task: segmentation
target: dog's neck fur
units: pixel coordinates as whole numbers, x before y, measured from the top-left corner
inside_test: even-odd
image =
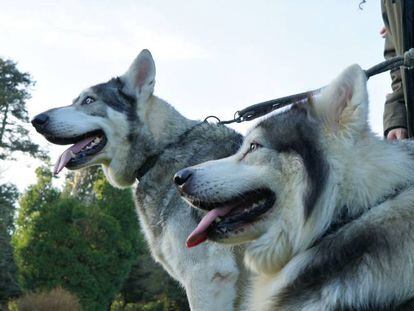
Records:
[[[152,109],[155,106],[162,104],[167,108],[170,108],[168,112],[165,116],[175,126],[173,126],[168,122],[163,121],[171,126],[165,130],[159,126],[153,128],[152,132],[158,132],[162,131],[168,134],[175,133],[175,135],[168,135],[172,137],[165,138],[163,143],[157,145],[152,154],[149,154],[143,164],[136,170],[135,175],[137,180],[141,180],[156,164],[163,152],[175,145],[180,145],[185,139],[194,129],[202,124],[202,122],[193,122],[187,119],[180,114],[166,102],[162,103],[162,100],[158,100],[151,105]],[[160,111],[164,110],[160,107],[156,107]],[[155,122],[149,123],[150,127]],[[180,124],[182,127],[181,129]]]
[[[328,205],[326,198],[320,204],[325,207],[317,209],[333,211],[327,213],[328,219],[324,221],[323,227],[329,226],[338,216],[340,209],[347,206],[352,207],[352,214],[348,216],[358,215],[371,208],[382,200],[385,195],[391,195],[398,189],[403,189],[408,186],[414,184],[414,174],[407,174],[407,171],[414,171],[414,163],[413,159],[414,151],[414,144],[411,148],[407,143],[407,149],[402,147],[400,143],[392,143],[378,139],[371,132],[367,132],[367,135],[362,139],[355,142],[350,141],[347,149],[335,150],[332,153],[336,158],[329,159],[332,182],[333,188],[327,190],[325,196],[331,198],[332,202],[337,202],[334,208]],[[336,148],[345,144],[331,144],[332,148]],[[340,167],[336,163],[344,163],[348,165]],[[358,149],[353,146],[354,143],[359,144]],[[390,153],[394,156],[392,158],[388,157]],[[373,179],[377,183],[372,183]]]
[[[330,165],[330,175],[331,181],[327,183],[334,186],[327,189],[319,201],[312,220],[304,227],[311,232],[312,239],[305,239],[306,234],[300,239],[306,242],[300,246],[301,250],[310,246],[313,241],[325,233],[331,225],[338,221],[344,221],[340,217],[346,214],[349,221],[381,203],[385,197],[394,195],[404,191],[408,187],[414,184],[414,145],[410,146],[408,142],[404,148],[400,143],[392,143],[378,139],[371,132],[367,132],[367,136],[355,143],[360,144],[357,149],[351,145],[355,142],[350,141],[347,149],[343,149],[344,143],[330,143],[332,149],[342,146],[341,150],[331,150],[335,158],[327,159]],[[410,170],[413,174],[406,174]],[[388,156],[392,154],[392,159]]]
[[[154,142],[154,150],[160,151],[168,144],[175,141],[178,136],[186,131],[197,123],[199,122],[188,119],[181,114],[165,101],[155,96],[151,96],[145,105],[141,105],[138,102],[138,116],[140,120],[145,120]]]
[[[182,134],[197,123],[184,117],[165,101],[155,96],[151,96],[145,103],[137,102],[137,112],[138,118],[131,123],[129,130],[129,134],[125,139],[125,146],[132,146],[129,148],[121,147],[116,151],[125,155],[114,157],[116,159],[131,159],[131,163],[126,164],[124,163],[119,163],[114,160],[108,165],[103,168],[106,175],[111,184],[120,187],[124,187],[132,185],[137,177],[137,172],[142,165],[152,156],[159,153],[170,143],[176,140],[178,135]]]
[[[322,193],[312,213],[309,218],[302,217],[303,226],[298,226],[301,230],[291,230],[286,237],[283,233],[279,236],[275,227],[271,236],[263,236],[249,245],[246,254],[246,263],[254,271],[263,275],[277,274],[293,257],[311,247],[337,222],[337,230],[343,225],[381,203],[385,196],[392,196],[404,191],[414,183],[414,144],[406,143],[392,143],[378,139],[372,132],[366,132],[366,136],[357,142],[350,140],[346,143],[337,141],[329,141],[330,137],[325,137],[325,142],[333,157],[326,159],[329,166],[329,172],[326,190]],[[269,238],[278,239],[280,243],[271,243],[278,249],[263,250],[262,246],[268,244],[264,241]],[[353,147],[354,143],[361,144],[357,149]],[[345,213],[348,219],[341,219]],[[372,184],[372,180],[378,181]],[[278,229],[282,233],[284,229]],[[392,159],[388,156],[392,154]],[[411,170],[411,174],[406,173]]]
[[[188,119],[183,116],[163,100],[153,97],[150,109],[140,112],[140,118],[144,118],[149,124],[150,138],[137,135],[132,145],[140,149],[142,154],[138,160],[135,155],[134,167],[139,168],[151,155],[158,155],[150,170],[140,179],[136,194],[138,199],[142,201],[140,205],[148,204],[148,200],[158,201],[166,198],[159,198],[158,193],[162,192],[170,194],[180,200],[172,180],[173,175],[179,170],[186,166],[194,165],[204,161],[228,156],[236,152],[242,141],[241,135],[226,127]],[[168,213],[164,211],[157,215],[149,215],[151,209],[146,208],[142,219],[146,218],[148,223],[156,227],[159,222],[163,220]],[[141,147],[143,140],[148,145],[144,154]],[[195,213],[193,209],[186,207],[188,215]],[[205,139],[215,146],[213,150],[210,145],[205,143]],[[139,151],[131,151],[135,154],[139,154]],[[203,140],[198,139],[203,136]]]

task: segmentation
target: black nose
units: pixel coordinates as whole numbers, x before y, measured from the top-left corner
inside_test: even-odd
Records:
[[[186,168],[179,171],[175,174],[173,179],[175,184],[182,187],[192,176],[192,170],[187,168]]]
[[[49,117],[47,114],[43,113],[36,115],[32,120],[31,122],[34,127],[38,130],[43,128],[47,123],[49,119]]]

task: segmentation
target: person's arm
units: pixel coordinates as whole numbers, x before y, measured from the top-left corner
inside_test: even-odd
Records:
[[[391,71],[391,81],[392,93],[388,94],[385,102],[383,119],[384,131],[384,136],[388,139],[403,139],[408,137],[406,111],[401,75],[401,70],[398,68]],[[383,18],[386,29],[386,31],[381,30],[381,35],[385,37],[384,58],[388,59],[396,56],[396,51],[392,36],[389,29],[388,17],[383,6]]]

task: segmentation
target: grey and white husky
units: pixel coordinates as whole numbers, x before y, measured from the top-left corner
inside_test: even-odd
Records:
[[[64,167],[74,170],[93,165],[101,164],[107,178],[113,186],[126,187],[139,180],[135,195],[137,211],[146,238],[153,256],[185,289],[192,310],[233,310],[240,273],[235,251],[217,243],[208,243],[200,248],[190,250],[185,247],[185,239],[200,219],[200,215],[189,209],[186,203],[182,201],[172,181],[175,172],[184,167],[205,161],[229,156],[237,150],[242,140],[241,136],[232,130],[225,127],[191,120],[184,117],[163,100],[153,95],[155,79],[155,65],[149,50],[143,50],[137,57],[124,75],[86,89],[68,106],[52,109],[36,116],[32,121],[37,131],[49,141],[56,144],[74,144],[59,157],[55,167],[55,174],[59,173]]]
[[[380,139],[372,133],[367,122],[368,100],[364,71],[356,64],[345,70],[340,76],[318,94],[311,95],[306,104],[295,104],[287,111],[272,115],[255,126],[247,136],[238,152],[232,156],[183,169],[176,174],[175,181],[183,196],[198,210],[203,210],[205,215],[188,239],[189,245],[206,236],[211,240],[226,244],[248,243],[245,254],[245,265],[255,273],[244,306],[248,310],[414,310],[414,147],[412,142],[391,143]]]

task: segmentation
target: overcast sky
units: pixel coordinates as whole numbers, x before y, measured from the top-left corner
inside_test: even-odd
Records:
[[[199,120],[212,113],[224,119],[232,117],[234,111],[258,102],[324,86],[350,64],[357,63],[367,68],[383,60],[383,40],[379,35],[382,22],[379,1],[369,1],[359,10],[359,0],[250,0],[208,0],[186,1],[182,0],[58,1],[28,1],[1,1],[0,20],[0,57],[9,58],[17,62],[20,70],[29,72],[36,81],[28,107],[31,116],[50,108],[70,104],[82,89],[123,73],[141,49],[148,48],[155,58],[157,72],[155,93],[169,102],[187,117]],[[384,97],[389,90],[389,75],[385,74],[369,80],[369,88],[371,104],[370,121],[375,132],[382,133],[382,117]],[[17,184],[21,190],[34,181],[34,170],[40,163],[30,159],[21,159],[16,163],[0,165],[2,182],[9,181]],[[33,131],[32,138],[50,150],[53,163],[64,147],[54,147]],[[253,124],[244,124],[235,128],[243,132]]]

